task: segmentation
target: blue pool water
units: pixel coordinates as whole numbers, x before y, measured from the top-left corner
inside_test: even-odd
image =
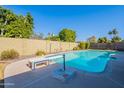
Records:
[[[83,51],[75,52],[67,53],[65,54],[66,66],[74,67],[74,68],[85,71],[92,72],[103,72],[105,69],[107,64],[110,59],[110,55],[113,54],[117,53],[115,52],[108,51],[94,50],[85,50]],[[63,59],[61,58],[53,60],[57,63],[61,64],[63,63]]]

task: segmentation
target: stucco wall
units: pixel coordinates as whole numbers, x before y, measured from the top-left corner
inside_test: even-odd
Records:
[[[6,38],[0,37],[0,53],[5,50],[10,49],[14,49],[19,52],[20,55],[32,55],[36,53],[36,51],[41,50],[46,51],[44,52],[50,53],[62,51],[71,50],[76,46],[79,44],[75,43],[65,42],[52,41],[44,40],[28,39],[20,39],[10,38]]]

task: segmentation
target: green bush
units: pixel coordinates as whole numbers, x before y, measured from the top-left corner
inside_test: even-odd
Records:
[[[6,50],[2,52],[0,58],[1,56],[1,60],[10,59],[18,58],[19,57],[19,53],[13,49],[9,50]]]
[[[81,49],[77,46],[78,47],[74,47],[73,50],[79,50]]]
[[[85,49],[89,49],[90,48],[90,44],[91,43],[87,42],[85,44]]]
[[[57,41],[61,41],[60,40],[59,36],[49,36],[51,37],[46,37],[45,40]]]
[[[41,49],[40,51],[39,49],[36,53],[37,56],[42,56],[47,54],[43,51]]]
[[[80,42],[78,46],[73,48],[73,50],[80,50],[85,49],[89,49],[90,45],[90,43],[88,42]]]
[[[80,42],[78,46],[80,49],[85,49],[85,45],[86,47],[85,42]]]

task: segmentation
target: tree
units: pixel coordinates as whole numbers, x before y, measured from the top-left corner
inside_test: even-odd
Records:
[[[116,42],[120,42],[121,40],[122,39],[118,36],[119,32],[115,29],[111,30],[113,31],[109,31],[109,33],[107,34],[112,35],[111,42],[115,43]]]
[[[120,40],[122,39],[118,36],[119,32],[115,29],[113,29],[112,33],[113,31],[113,37],[111,41],[112,42],[114,43],[122,41]]]
[[[110,32],[109,30],[108,35],[112,36],[112,34],[113,34],[111,30]]]
[[[34,23],[33,22],[33,18],[29,12],[28,11],[25,19],[25,23],[26,21],[29,25],[31,32],[32,33],[33,33]]]
[[[108,34],[113,36],[113,37],[117,36],[119,32],[114,28],[113,30],[108,32]]]
[[[97,42],[100,43],[107,43],[108,41],[109,40],[105,37],[100,37],[102,38],[99,38]]]
[[[30,38],[33,32],[32,33],[32,29],[28,21],[25,22],[26,19],[27,18],[21,15],[19,16],[18,16],[16,20],[12,22],[11,23],[11,24],[6,27],[7,30],[5,34],[6,37],[10,37],[17,38],[15,37],[22,38]]]
[[[122,39],[118,36],[116,36],[112,38],[111,42],[114,43],[122,41],[120,40]]]
[[[6,9],[2,7],[0,7],[0,34],[1,36],[10,37],[26,38],[28,38],[32,36],[33,32],[33,27],[34,29],[33,25],[34,25],[33,23],[33,19],[31,15],[30,16],[30,12],[29,14],[28,12],[26,16],[21,15],[17,15],[15,14],[10,10]]]
[[[99,43],[103,43],[103,42],[102,38],[98,38],[97,42]]]
[[[115,29],[113,29],[112,32],[115,38],[117,36],[119,32]]]
[[[75,42],[76,36],[76,32],[70,29],[62,29],[59,33],[60,40],[62,41],[71,42]]]
[[[4,35],[6,32],[6,26],[11,24],[12,21],[16,20],[16,16],[17,15],[13,14],[13,12],[9,10],[2,7],[0,7],[0,35],[3,36],[4,36]]]
[[[91,43],[96,43],[97,41],[95,36],[91,36],[93,37],[90,37],[86,40]]]

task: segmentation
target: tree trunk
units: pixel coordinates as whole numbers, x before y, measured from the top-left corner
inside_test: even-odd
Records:
[[[1,32],[0,35],[3,36],[4,34],[4,29],[5,28],[1,28]],[[7,18],[3,25],[3,27],[7,24]]]
[[[1,32],[0,35],[3,36],[4,32],[4,30],[5,29],[1,28]]]

